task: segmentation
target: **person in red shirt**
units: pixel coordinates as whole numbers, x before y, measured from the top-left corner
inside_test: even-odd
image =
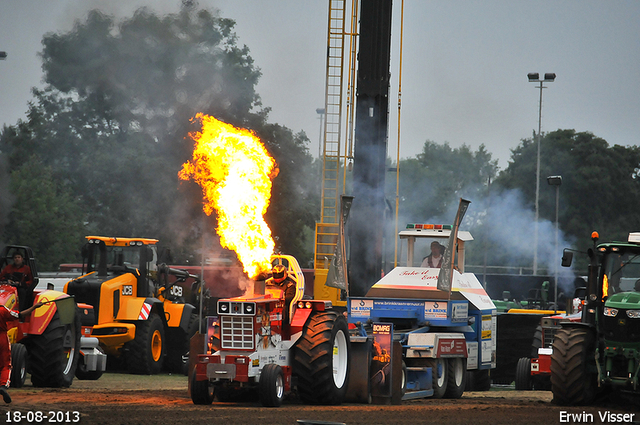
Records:
[[[6,403],[11,403],[11,398],[7,391],[10,384],[10,379],[12,367],[11,362],[11,347],[7,331],[10,327],[11,322],[28,316],[31,312],[45,303],[39,302],[20,312],[12,311],[4,305],[0,306],[0,394]]]
[[[0,274],[0,281],[6,281],[10,284],[18,288],[18,297],[20,304],[20,308],[30,305],[32,301],[33,283],[34,279],[30,267],[24,263],[24,259],[22,254],[16,252],[13,256],[13,264],[9,264],[4,268]]]

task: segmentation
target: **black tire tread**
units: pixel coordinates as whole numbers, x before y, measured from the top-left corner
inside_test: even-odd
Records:
[[[26,380],[27,368],[27,357],[28,355],[26,347],[21,343],[15,343],[11,345],[11,359],[12,367],[10,385],[13,388],[19,388],[23,387]]]
[[[208,380],[198,381],[196,379],[196,370],[194,369],[191,376],[191,398],[194,404],[199,405],[208,405],[212,404],[214,397],[213,389],[210,385],[210,383]]]
[[[65,325],[61,324],[58,311],[53,316],[49,325],[41,335],[35,335],[30,338],[28,349],[28,361],[30,366],[31,380],[32,384],[37,387],[50,387],[57,388],[61,387],[65,388],[70,386],[74,378],[79,356],[80,340],[80,321],[79,314],[75,314],[74,322],[71,326],[75,328],[75,347],[71,366],[68,373],[65,373],[65,369],[68,362],[61,354],[64,350]]]
[[[318,404],[333,405],[341,403],[345,395],[348,383],[348,378],[340,389],[334,385],[332,365],[333,345],[332,331],[336,327],[344,333],[348,346],[349,342],[348,328],[344,316],[332,311],[313,313],[296,346],[294,355],[293,370],[298,379],[298,390],[301,400],[311,404]]]
[[[281,376],[283,385],[284,385],[284,377],[282,369],[279,365],[272,363],[264,366],[260,373],[259,390],[259,395],[261,403],[264,407],[277,407],[281,406],[283,400],[284,394],[283,397],[278,397],[274,390],[278,376]]]
[[[562,328],[556,332],[552,346],[553,350],[551,357],[551,385],[555,403],[562,405],[590,405],[595,397],[596,375],[588,372],[589,366],[595,363],[593,356],[595,348],[595,339],[591,330],[579,328]]]
[[[467,373],[465,389],[467,391],[489,391],[491,388],[491,379],[490,374],[488,369],[484,369],[480,370],[468,370]]]
[[[89,371],[85,370],[84,364],[84,360],[81,354],[81,358],[79,359],[75,375],[77,379],[82,380],[97,380],[103,375],[104,371],[99,370]]]
[[[466,358],[448,358],[447,361],[447,366],[448,370],[447,377],[447,384],[446,389],[444,395],[445,398],[457,399],[461,397],[464,392],[466,385]],[[458,360],[461,361],[463,366],[462,377],[460,384],[458,385],[456,381],[455,370],[455,365]]]
[[[527,357],[523,357],[518,360],[516,369],[515,388],[517,390],[532,390],[532,382],[531,371],[531,359]]]
[[[437,363],[437,359],[428,359],[427,364],[432,370],[432,388],[434,392],[432,397],[437,399],[444,398],[447,387],[448,381],[448,362],[444,358],[443,373],[445,374],[444,381],[442,386],[438,386],[438,378]]]
[[[199,327],[198,318],[197,314],[191,314],[188,326],[186,333],[183,329],[179,328],[168,329],[166,336],[166,341],[167,353],[164,366],[167,371],[177,373],[181,373],[186,376],[188,372],[188,360],[186,364],[182,357],[189,352],[190,346],[190,338],[197,332]]]

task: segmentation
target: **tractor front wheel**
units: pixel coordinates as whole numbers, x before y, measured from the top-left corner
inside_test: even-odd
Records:
[[[25,346],[21,343],[15,343],[11,345],[11,361],[12,365],[11,378],[11,387],[16,388],[20,388],[24,386],[27,374],[27,351]]]
[[[103,375],[104,371],[100,370],[87,370],[84,355],[81,354],[76,371],[76,378],[80,380],[97,380]],[[102,348],[97,349],[103,354]]]
[[[259,396],[262,405],[266,407],[277,407],[281,406],[284,396],[284,374],[280,366],[272,363],[264,366],[260,374],[259,389]]]
[[[517,390],[533,390],[533,382],[531,374],[531,359],[527,357],[523,357],[518,360],[516,369],[515,388]]]
[[[309,404],[340,404],[344,399],[348,384],[349,366],[349,352],[350,346],[347,322],[343,315],[333,311],[317,312],[310,317],[295,348],[293,370],[298,379],[298,388],[301,399]]]
[[[161,371],[164,358],[164,329],[162,321],[157,314],[151,314],[147,320],[136,322],[136,330],[134,340],[125,344],[125,348],[127,368],[130,373],[151,375]]]
[[[214,397],[214,387],[210,383],[208,379],[206,380],[198,381],[196,378],[196,370],[194,369],[191,376],[191,397],[194,404],[199,405],[207,405],[212,404]]]

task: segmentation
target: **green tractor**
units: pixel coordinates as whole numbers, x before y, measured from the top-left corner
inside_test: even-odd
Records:
[[[589,259],[587,291],[581,321],[574,323],[561,323],[561,328],[557,330],[552,347],[551,364],[551,383],[555,402],[562,405],[589,405],[601,393],[605,391],[610,394],[627,393],[640,394],[639,378],[640,370],[640,233],[630,233],[627,242],[613,242],[597,244],[598,234],[594,231],[592,238],[594,246],[587,251]],[[561,264],[566,267],[571,266],[572,252],[566,249]]]

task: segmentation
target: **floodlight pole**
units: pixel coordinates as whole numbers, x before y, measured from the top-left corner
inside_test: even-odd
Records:
[[[528,73],[528,78],[529,82],[538,82],[539,86],[536,87],[540,89],[539,102],[539,113],[537,139],[537,153],[536,176],[535,207],[534,251],[533,266],[533,276],[537,275],[538,267],[538,232],[539,210],[540,171],[541,130],[542,93],[543,86],[543,82],[554,82],[556,75],[555,73],[544,73],[544,79],[539,79],[539,73]]]

